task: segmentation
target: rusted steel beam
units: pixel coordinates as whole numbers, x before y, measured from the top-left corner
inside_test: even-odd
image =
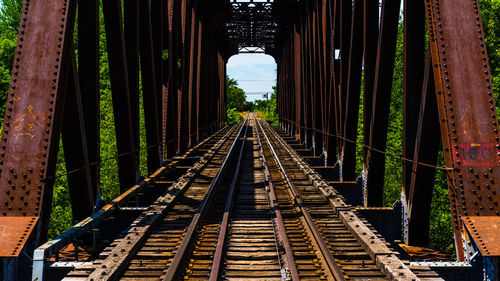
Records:
[[[351,141],[343,141],[342,162],[342,181],[352,181],[356,179],[356,145],[357,135],[359,106],[361,85],[362,64],[363,56],[363,0],[354,0],[354,5],[351,28],[349,65],[348,72],[346,102],[345,108],[346,110],[346,116],[344,122],[344,138]]]
[[[333,74],[332,76],[333,100],[333,108],[335,124],[336,144],[336,148],[337,154],[341,152],[341,148],[340,146],[342,142],[338,137],[343,135],[342,128],[340,124],[343,117],[342,114],[341,98],[342,96],[341,87],[340,83],[341,79],[340,75],[341,71],[340,57],[339,54],[341,46],[340,37],[341,29],[340,31],[341,23],[341,6],[340,2],[344,0],[334,0],[333,2],[332,13],[333,19],[331,28],[333,32],[332,39],[333,56],[332,63],[332,70]]]
[[[162,161],[165,161],[167,158],[167,118],[168,96],[168,89],[170,68],[169,68],[171,52],[170,45],[170,38],[171,34],[170,23],[170,1],[167,0],[163,2],[162,9],[162,37],[161,72],[158,76],[162,79],[158,81],[160,90],[157,94],[160,94],[159,100],[161,100],[161,106],[159,110],[160,118],[161,118],[160,122],[161,147]]]
[[[436,165],[439,148],[439,141],[440,137],[438,117],[437,103],[435,99],[435,92],[432,68],[432,62],[429,55],[428,55],[423,82],[422,94],[417,127],[413,160],[412,166],[410,187],[408,192],[404,192],[407,203],[407,208],[408,228],[405,240],[408,245],[418,245],[425,246],[429,245],[429,223],[434,182],[436,170],[435,168],[417,164],[424,163],[432,165]]]
[[[425,5],[424,1],[414,1],[404,0],[404,7],[403,72],[403,156],[408,159],[413,159],[418,122],[420,102],[422,95],[422,87],[424,71],[425,57],[425,24],[424,26]],[[412,163],[408,161],[403,163],[403,187],[407,194],[410,188],[412,175]]]
[[[218,56],[218,65],[219,71],[218,76],[219,84],[218,82],[219,97],[218,110],[218,114],[217,118],[218,122],[216,129],[217,130],[223,127],[225,119],[226,113],[226,94],[225,96],[226,81],[225,76],[226,78],[226,64],[223,58],[221,53],[219,51]]]
[[[175,39],[178,35],[177,26],[178,18],[177,7],[174,0],[167,0],[168,22],[168,77],[164,86],[166,93],[163,97],[168,101],[164,102],[163,114],[167,116],[164,119],[165,135],[166,157],[170,159],[175,155],[176,149],[176,144],[175,140],[177,129],[177,88],[176,81],[178,71],[177,70],[177,44]]]
[[[129,94],[133,137],[137,164],[135,165],[139,166],[140,152],[140,126],[139,93],[139,44],[140,40],[139,31],[139,0],[123,0],[123,26],[126,58]]]
[[[313,133],[312,129],[313,123],[312,91],[311,78],[311,61],[310,57],[311,47],[311,30],[309,17],[308,13],[310,8],[307,6],[308,2],[306,2],[306,11],[305,9],[306,17],[305,21],[303,24],[303,39],[304,49],[303,47],[304,55],[304,72],[304,98],[305,102],[304,107],[306,134],[306,148],[312,148],[313,144]]]
[[[340,87],[339,102],[339,117],[340,115],[339,124],[340,131],[341,136],[345,135],[345,131],[344,124],[347,118],[346,107],[347,94],[349,87],[348,83],[349,73],[349,63],[351,48],[351,40],[352,8],[353,0],[337,0],[340,5],[339,10],[340,19],[339,24],[340,24],[339,29],[340,33],[337,34],[340,46],[340,67],[339,80],[338,82]],[[339,139],[339,147],[341,150],[344,144],[343,139]]]
[[[201,84],[201,72],[202,70],[201,65],[203,61],[203,56],[202,58],[203,50],[202,51],[204,39],[203,34],[203,25],[200,19],[198,23],[198,41],[197,43],[198,47],[197,52],[196,75],[196,103],[195,107],[196,133],[196,143],[200,143],[202,136],[200,130],[201,126],[200,117],[201,119],[200,112],[200,97],[202,93]]]
[[[426,1],[426,9],[434,74],[445,164],[451,169],[448,174],[449,192],[457,252],[459,260],[465,259],[462,244],[463,227],[460,216],[500,216],[500,208],[497,203],[500,199],[500,136],[498,130],[498,120],[495,105],[478,1],[467,1],[461,0],[449,2],[437,0],[435,1]]]
[[[135,184],[137,171],[136,148],[134,144],[132,120],[132,113],[129,94],[128,73],[127,69],[124,37],[122,21],[121,2],[118,0],[107,0],[103,2],[103,10],[105,25],[110,73],[110,77],[112,90],[114,118],[116,131],[119,176],[120,182],[120,189],[124,191]]]
[[[15,280],[25,278],[25,274],[30,274],[27,270],[15,272],[16,270],[30,268],[22,262],[27,258],[19,258],[21,253],[32,248],[25,248],[27,241],[29,246],[38,245],[46,239],[52,202],[52,190],[55,174],[55,169],[66,89],[70,54],[72,50],[76,1],[46,1],[34,0],[25,2],[22,10],[18,41],[14,57],[14,62],[3,127],[0,156],[0,226],[3,230],[3,237],[0,241],[0,256],[3,260],[3,277],[7,280]],[[25,252],[29,257],[30,253]]]
[[[179,3],[180,20],[179,25],[181,35],[179,39],[179,56],[180,60],[179,79],[178,83],[179,83],[178,93],[177,122],[178,122],[177,129],[177,136],[176,140],[177,144],[177,149],[176,153],[180,153],[187,150],[188,122],[188,96],[187,98],[188,93],[186,80],[187,76],[189,55],[189,47],[187,41],[190,21],[188,23],[189,13],[187,6],[187,0],[180,0]]]
[[[203,130],[202,137],[210,132],[210,125],[212,121],[211,116],[212,105],[213,99],[208,99],[208,92],[210,80],[209,78],[214,74],[209,71],[209,66],[210,67],[212,63],[211,56],[211,47],[209,43],[209,35],[208,28],[204,28],[203,36],[205,39],[203,43],[202,54],[202,67],[201,71],[206,74],[201,77],[200,85],[201,83],[200,100],[200,105],[205,105],[200,107],[200,116],[204,116],[207,118],[200,118],[200,127],[205,129]]]
[[[91,176],[90,171],[90,165],[87,148],[87,143],[79,81],[74,53],[73,50],[69,55],[70,64],[68,68],[68,81],[67,85],[63,117],[62,132],[62,136],[66,166],[71,202],[73,221],[79,221],[91,215],[95,204],[96,194],[93,193]]]
[[[194,71],[195,63],[195,53],[196,45],[195,47],[196,27],[196,14],[193,7],[190,7],[189,27],[190,31],[189,33],[188,52],[188,64],[186,68],[187,70],[187,77],[186,81],[187,85],[187,130],[187,139],[186,141],[189,148],[193,145],[192,138],[194,134],[193,129],[193,104],[194,99],[193,97],[194,93],[193,88]]]
[[[369,143],[371,116],[372,116],[372,108],[373,92],[375,81],[376,62],[378,45],[379,30],[378,26],[379,20],[379,6],[377,1],[368,0],[364,0],[364,22],[363,35],[364,59],[363,66],[364,70],[363,75],[363,133],[363,141],[365,145]],[[364,147],[363,158],[366,159],[367,149]]]
[[[313,87],[312,90],[312,104],[314,136],[314,155],[317,156],[321,155],[323,151],[323,139],[322,126],[323,121],[322,108],[322,92],[320,79],[321,63],[319,58],[320,54],[320,29],[318,15],[318,8],[316,4],[312,8],[311,18],[310,19],[312,28],[311,29],[311,42],[312,46],[311,51],[311,57],[312,67],[311,71],[312,76],[311,82]]]
[[[200,71],[199,85],[198,96],[198,128],[199,132],[198,134],[199,138],[203,138],[208,132],[208,106],[209,104],[206,98],[207,94],[207,76],[211,73],[206,71],[209,63],[208,56],[208,50],[209,48],[208,43],[208,39],[207,28],[202,24],[200,24],[202,28],[200,32],[200,35],[203,40],[201,43],[201,48],[200,67],[199,65]],[[205,75],[201,75],[202,72]]]
[[[141,72],[143,95],[144,115],[146,131],[147,159],[148,173],[152,174],[159,168],[161,158],[159,146],[160,142],[159,134],[158,121],[160,120],[158,116],[157,83],[156,79],[161,79],[156,77],[157,71],[156,65],[162,61],[154,55],[150,7],[149,2],[145,1],[139,2],[140,28],[140,56]]]
[[[377,63],[373,95],[372,116],[370,126],[370,133],[369,146],[385,152],[387,135],[389,109],[391,97],[393,71],[397,34],[400,5],[400,1],[396,0],[383,0],[382,7],[380,28],[379,47],[377,53]],[[367,192],[366,196],[367,202],[367,206],[382,206],[383,202],[383,194],[385,167],[385,155],[374,150],[369,150],[367,156]]]
[[[78,64],[81,96],[85,127],[87,147],[88,154],[92,179],[92,192],[96,197],[100,192],[100,166],[98,163],[100,152],[100,123],[99,119],[100,113],[99,65],[99,5],[98,0],[82,1],[78,3],[78,22],[79,27],[78,36],[78,43],[79,47],[78,54]]]
[[[199,79],[199,73],[198,69],[200,62],[201,45],[200,34],[200,18],[198,10],[194,6],[193,9],[194,18],[193,27],[193,58],[192,56],[193,71],[191,85],[191,90],[192,96],[191,95],[190,117],[190,144],[194,145],[198,142],[197,138],[198,132],[197,115],[198,105],[197,101],[198,97]]]
[[[168,24],[166,19],[167,15],[167,8],[166,1],[158,0],[151,0],[151,24],[154,62],[156,97],[155,95],[157,110],[158,135],[161,136],[163,131],[161,126],[163,118],[162,114],[163,110],[163,80],[164,62],[163,56],[168,54],[168,50],[164,50],[164,47],[167,48],[166,40],[168,27]],[[164,158],[163,152],[160,161]]]
[[[301,69],[302,71],[301,62],[301,36],[299,30],[296,23],[293,30],[294,58],[294,78],[295,86],[294,84],[295,94],[295,98],[296,110],[295,121],[298,126],[302,126],[302,105],[301,96],[302,90],[301,92],[302,87],[301,82],[302,82],[301,77]],[[303,143],[303,129],[297,126],[296,136],[299,141]]]
[[[329,135],[327,145],[327,165],[332,166],[337,162],[337,138],[334,136],[337,134],[336,127],[337,129],[336,106],[336,94],[337,90],[335,76],[335,44],[334,40],[335,24],[335,19],[334,1],[327,1],[327,18],[329,19],[327,28],[329,32],[328,37],[329,37],[328,44],[328,70],[326,79],[328,83],[327,104],[327,132]]]
[[[329,24],[327,9],[327,0],[323,0],[318,2],[319,16],[318,24],[320,28],[320,36],[319,41],[320,49],[319,53],[320,75],[319,79],[322,92],[321,93],[321,99],[323,143],[323,152],[326,157],[328,157],[327,153],[328,145],[328,116],[328,108],[329,106],[328,101],[328,97],[330,89],[329,84],[329,77],[328,73],[329,69],[328,52],[328,44],[330,33],[328,28]]]

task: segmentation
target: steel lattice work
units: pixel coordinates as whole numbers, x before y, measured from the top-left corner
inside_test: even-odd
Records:
[[[226,114],[226,63],[231,56],[240,52],[264,52],[274,57],[278,66],[277,82],[278,92],[277,105],[281,128],[296,138],[301,147],[328,167],[335,166],[333,188],[361,213],[370,214],[384,224],[383,193],[389,112],[401,2],[397,0],[155,0],[148,1],[132,0],[25,0],[23,7],[1,142],[0,160],[0,256],[3,261],[2,273],[5,280],[28,279],[31,273],[24,270],[33,259],[44,266],[47,253],[53,254],[99,224],[134,194],[146,187],[175,160],[184,161],[192,147],[201,146],[208,137],[223,128]],[[403,51],[403,175],[401,205],[390,210],[402,213],[401,231],[393,238],[411,246],[428,246],[431,200],[439,150],[443,150],[458,261],[484,269],[483,276],[492,280],[499,277],[500,242],[496,228],[500,227],[500,136],[478,0],[403,0],[404,47]],[[122,195],[101,210],[95,210],[100,190],[99,66],[109,64],[117,145],[118,173]],[[42,257],[32,252],[46,241],[60,137],[63,141],[74,220],[82,222],[55,242],[44,245]],[[140,135],[139,105],[143,102],[147,147],[148,180],[137,183]],[[358,119],[363,120],[363,175],[355,174]],[[100,12],[104,21],[108,62],[99,61]],[[359,116],[360,101],[363,105],[363,116]]]

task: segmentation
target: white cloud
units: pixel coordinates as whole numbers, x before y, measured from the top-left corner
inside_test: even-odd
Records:
[[[276,64],[273,58],[269,55],[257,54],[240,54],[230,58],[227,64],[227,72],[228,76],[238,81],[239,87],[243,89],[247,93],[264,93],[273,91],[272,87],[276,84]],[[258,95],[248,95],[247,99],[251,101],[257,98],[262,98],[260,94]]]
[[[247,66],[253,64],[258,64],[275,65],[275,61],[274,58],[268,55],[260,54],[241,54],[233,56],[228,60],[227,66],[230,67],[243,66]]]

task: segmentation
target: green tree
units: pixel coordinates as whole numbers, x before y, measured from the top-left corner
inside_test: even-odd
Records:
[[[8,31],[13,33],[17,36],[18,27],[20,22],[22,6],[23,6],[23,0],[0,0],[1,5],[0,6],[0,30],[2,33]]]
[[[232,125],[238,123],[242,118],[241,114],[234,108],[228,108],[227,111],[227,118],[225,124],[228,125]]]
[[[264,115],[264,119],[269,122],[274,126],[278,126],[279,124],[279,120],[277,112],[277,87],[273,85],[273,92],[270,98],[268,102],[267,100],[266,110]]]
[[[0,122],[3,122],[5,104],[7,99],[11,77],[11,73],[15,50],[17,42],[17,35],[23,2],[22,0],[0,0],[0,68]]]
[[[226,83],[227,103],[227,107],[228,109],[232,109],[234,108],[241,112],[246,101],[246,95],[243,89],[239,88],[236,80],[227,76],[226,77]]]
[[[480,0],[480,5],[485,39],[492,80],[493,89],[495,96],[495,100],[498,114],[500,111],[500,43],[500,0]]]
[[[254,103],[254,109],[258,111],[265,111],[267,109],[269,100],[255,100]]]

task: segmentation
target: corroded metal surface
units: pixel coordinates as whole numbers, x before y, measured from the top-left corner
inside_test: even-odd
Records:
[[[496,216],[467,216],[461,218],[467,230],[473,238],[480,251],[483,256],[488,257],[500,257],[500,217]]]
[[[0,240],[1,251],[9,256],[17,256],[27,240],[26,233],[31,233],[35,227],[37,222],[43,225],[34,235],[41,239],[48,226],[45,222],[50,214],[55,162],[57,154],[62,113],[68,68],[68,53],[71,49],[71,42],[66,39],[71,38],[74,18],[74,1],[69,0],[53,1],[48,6],[46,1],[32,0],[25,2],[21,19],[18,43],[14,60],[13,72],[6,109],[0,158],[0,216],[16,226],[11,227],[7,226],[11,238],[22,240],[15,244],[8,243],[5,239]]]
[[[39,217],[0,217],[0,242],[1,240],[0,255],[2,257],[16,257],[19,252],[22,248],[27,239],[30,235],[39,219]]]
[[[498,130],[498,121],[494,102],[481,19],[477,1],[457,1],[451,2],[435,0],[437,1],[426,1],[426,10],[430,31],[430,42],[439,112],[442,139],[446,165],[454,170],[448,173],[450,201],[455,235],[460,260],[464,259],[462,249],[462,223],[459,217],[468,216],[500,216],[500,208],[498,204],[500,200],[500,137]]]

